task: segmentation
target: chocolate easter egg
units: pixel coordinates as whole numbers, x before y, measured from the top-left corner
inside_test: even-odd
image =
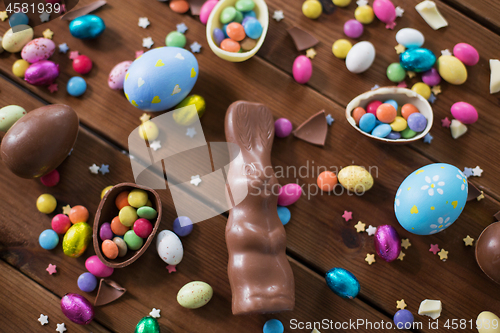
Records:
[[[151,317],[147,316],[149,317],[143,317],[136,326],[135,333],[160,333],[160,328],[158,322],[155,318]]]
[[[401,240],[395,228],[389,225],[383,225],[378,227],[374,237],[375,252],[384,260],[388,262],[395,261],[393,260],[397,259],[401,251]]]
[[[78,294],[74,293],[67,293],[61,300],[61,309],[64,315],[73,322],[80,325],[86,325],[90,323],[94,317],[94,309],[91,303],[84,297]]]
[[[50,172],[59,166],[68,155],[73,147],[77,137],[79,126],[79,120],[75,111],[70,106],[54,104],[42,107],[32,111],[17,121],[9,130],[5,135],[1,143],[0,150],[1,157],[6,166],[16,175],[23,178],[35,178],[40,177]]]
[[[476,245],[476,260],[479,266],[486,275],[494,281],[500,284],[500,261],[497,259],[500,258],[500,222],[496,222],[485,228],[478,239]]]

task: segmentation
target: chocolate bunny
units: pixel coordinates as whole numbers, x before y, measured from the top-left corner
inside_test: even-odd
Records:
[[[232,151],[231,162],[228,173],[229,196],[236,200],[239,194],[248,192],[247,196],[230,210],[225,234],[229,257],[228,274],[232,292],[232,314],[270,313],[293,309],[295,301],[295,289],[293,273],[285,252],[286,248],[286,233],[277,213],[277,196],[279,185],[271,164],[271,152],[274,135],[274,122],[271,112],[262,104],[238,101],[228,107],[225,122],[226,142],[235,143],[240,149],[239,153]]]

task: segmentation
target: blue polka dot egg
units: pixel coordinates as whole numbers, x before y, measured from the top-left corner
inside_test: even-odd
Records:
[[[454,223],[460,215],[466,203],[468,188],[467,180],[463,173],[456,167],[448,164],[440,163],[425,166],[411,173],[401,184],[396,194],[394,206],[396,217],[403,228],[412,233],[419,235],[429,235],[437,233],[444,230]]]
[[[148,51],[134,61],[129,68],[125,77],[124,88],[125,95],[131,104],[140,109],[146,111],[163,111],[171,108],[180,103],[190,92],[197,80],[198,76],[198,62],[192,53],[182,48],[174,47],[162,47]]]

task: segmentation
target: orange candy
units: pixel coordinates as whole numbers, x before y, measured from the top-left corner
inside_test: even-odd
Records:
[[[414,105],[410,104],[407,104],[403,105],[401,110],[401,114],[406,121],[410,115],[414,113],[418,113],[419,111]]]
[[[376,116],[378,120],[384,123],[389,123],[393,122],[397,115],[397,110],[391,104],[385,103],[383,104],[382,104],[378,107],[376,112]]]
[[[222,40],[220,47],[222,49],[229,52],[238,52],[240,49],[240,44],[236,41],[233,40],[229,38]]]
[[[123,236],[130,228],[122,224],[118,216],[117,216],[112,220],[111,225],[111,229],[114,234],[119,236]]]
[[[171,0],[169,4],[169,6],[171,9],[173,11],[177,13],[185,13],[189,10],[189,6],[190,7],[188,2],[184,0]]]
[[[127,206],[131,206],[130,205],[128,202],[128,197],[129,193],[128,191],[124,191],[124,192],[119,193],[115,200],[115,204],[120,211],[123,207]]]
[[[318,176],[317,180],[317,184],[319,188],[323,191],[328,192],[332,191],[338,182],[337,177],[334,172],[328,171],[324,171]]]
[[[356,107],[352,112],[352,117],[355,119],[356,125],[359,125],[359,121],[364,114],[366,114],[366,113],[365,109],[361,107]]]
[[[119,251],[118,247],[113,241],[108,239],[109,240],[105,240],[102,244],[102,251],[104,255],[105,256],[110,259],[114,259],[117,258]]]
[[[89,217],[89,213],[87,209],[83,206],[79,205],[72,207],[69,214],[69,218],[70,220],[73,224],[81,222],[87,222],[87,221]]]
[[[226,31],[227,35],[232,39],[239,42],[243,40],[246,36],[243,26],[239,23],[236,22],[232,22],[227,26]]]

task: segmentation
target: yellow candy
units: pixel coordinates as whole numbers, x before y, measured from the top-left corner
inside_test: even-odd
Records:
[[[349,41],[345,39],[340,39],[336,41],[335,41],[332,47],[332,51],[335,56],[336,57],[340,59],[345,59],[348,53],[352,47],[352,43]]]
[[[27,61],[23,59],[18,59],[20,60],[15,61],[12,67],[12,71],[15,76],[22,78],[24,78],[25,72],[30,65]]]
[[[426,84],[422,82],[417,82],[419,83],[414,84],[411,89],[413,91],[425,98],[426,100],[430,98],[431,94],[431,88]]]
[[[403,117],[397,116],[393,122],[390,125],[393,131],[400,132],[404,130],[407,126],[407,122]]]
[[[104,188],[101,193],[101,200],[104,196],[104,195],[114,186],[108,186]]]
[[[173,114],[173,117],[176,122],[177,123],[184,126],[188,126],[192,124],[197,119],[196,114],[197,113],[199,119],[204,115],[206,105],[203,97],[199,95],[192,95],[187,97],[182,101],[175,107],[176,109]],[[184,108],[190,105],[193,105],[197,108]]]
[[[302,7],[302,11],[305,16],[311,19],[316,19],[321,15],[322,11],[322,6],[320,2],[316,0],[307,0],[303,3]]]
[[[124,206],[119,212],[119,219],[120,221],[124,226],[131,227],[138,217],[137,214],[136,209],[130,206]]]
[[[140,125],[139,130],[139,134],[142,139],[147,140],[151,142],[157,138],[159,133],[159,132],[158,128],[154,122],[150,121],[147,121]]]
[[[499,333],[500,331],[500,318],[493,313],[488,311],[482,311],[478,316],[476,322],[476,326],[479,333]]]
[[[349,5],[351,2],[351,0],[333,0],[334,5],[341,7],[345,7]]]
[[[82,255],[85,251],[92,238],[92,228],[85,222],[81,222],[75,224],[70,227],[64,236],[63,241],[63,251],[65,255],[76,258]]]
[[[370,24],[374,19],[374,12],[371,6],[367,5],[363,5],[365,6],[358,6],[355,11],[354,13],[355,17],[356,20],[363,24]]]
[[[128,202],[132,207],[139,208],[146,205],[148,200],[148,196],[146,192],[144,190],[138,189],[134,189],[129,193],[128,198]]]
[[[153,207],[151,200],[148,199],[148,200],[145,206],[152,207]]]
[[[41,212],[45,214],[49,214],[53,212],[55,209],[57,205],[57,201],[56,201],[55,197],[49,194],[43,194],[38,197],[38,198],[36,202],[37,209]]]
[[[449,83],[457,85],[463,84],[467,79],[467,71],[465,65],[457,58],[453,56],[449,55],[443,55],[438,58],[437,64],[437,68],[440,75],[443,79]]]

